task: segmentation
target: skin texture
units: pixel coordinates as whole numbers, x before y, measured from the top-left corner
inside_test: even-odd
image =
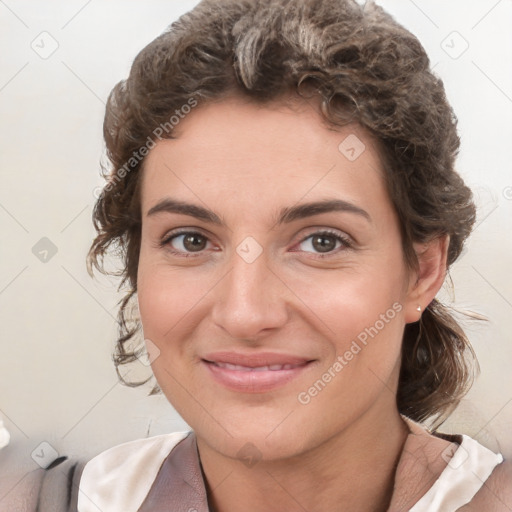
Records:
[[[399,225],[385,187],[379,157],[370,135],[354,124],[337,130],[327,128],[312,105],[298,101],[262,106],[235,97],[199,107],[176,127],[175,140],[159,141],[146,158],[141,189],[142,235],[138,280],[138,299],[145,338],[159,349],[151,367],[165,396],[195,431],[212,505],[216,511],[251,510],[335,510],[342,502],[347,510],[368,511],[386,510],[392,492],[394,471],[407,431],[395,404],[404,324],[419,320],[418,304],[425,309],[444,281],[447,238],[416,246],[420,264],[418,273],[407,268],[403,260]],[[304,357],[313,362],[293,380],[276,389],[260,393],[236,392],[216,382],[201,359],[213,350],[253,354],[265,351]],[[280,225],[275,220],[281,209],[324,199],[342,199],[367,212],[371,220],[351,212],[326,212]],[[351,346],[358,336],[383,316],[388,320],[358,353],[305,404],[298,400]],[[156,205],[168,197],[212,210],[226,225],[220,226],[183,214],[164,212],[147,214]],[[350,135],[356,135],[366,148],[353,162],[337,147]],[[347,248],[329,234],[323,241],[333,245],[328,253],[310,236],[328,229],[348,239],[352,247]],[[198,251],[181,236],[168,237],[180,227],[200,234]],[[237,247],[249,248],[251,255],[259,245],[263,252],[250,264],[237,251]],[[244,246],[247,237],[252,237],[258,245]]]

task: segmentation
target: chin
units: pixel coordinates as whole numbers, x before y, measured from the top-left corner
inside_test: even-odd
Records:
[[[260,414],[253,415],[247,414],[243,421],[237,421],[236,417],[222,423],[222,427],[215,422],[210,422],[194,427],[193,423],[189,423],[198,437],[212,449],[225,456],[239,460],[245,463],[248,459],[270,461],[284,459],[296,456],[313,447],[314,442],[322,439],[321,432],[316,432],[314,425],[307,426],[307,422],[302,421],[298,423],[291,418],[297,413],[293,411],[287,419],[285,414],[280,413],[270,414],[264,417]]]
[[[233,437],[225,436],[219,438],[208,435],[204,440],[211,448],[227,457],[236,459],[249,466],[259,461],[274,461],[281,460],[293,457],[302,453],[305,449],[304,442],[292,436],[288,432],[283,435],[279,435],[267,437],[267,434],[262,432],[246,432],[243,437]]]

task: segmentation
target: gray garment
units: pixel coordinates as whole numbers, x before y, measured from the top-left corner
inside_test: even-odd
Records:
[[[66,457],[59,457],[46,469],[38,469],[28,472],[13,489],[0,499],[0,512],[77,512],[78,491],[80,478],[86,461],[71,460]]]
[[[157,476],[144,502],[138,510],[138,512],[194,512],[209,512],[206,486],[198,453],[195,432],[190,432],[188,436],[178,443],[166,458],[161,466]]]

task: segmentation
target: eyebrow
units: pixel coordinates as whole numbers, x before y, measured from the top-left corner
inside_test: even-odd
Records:
[[[350,202],[338,199],[328,199],[320,201],[311,202],[281,209],[277,218],[276,224],[280,225],[319,214],[334,212],[343,212],[355,214],[365,219],[371,223],[372,219],[366,211]],[[147,216],[152,216],[163,212],[180,214],[190,216],[200,220],[220,226],[225,226],[225,224],[217,214],[210,210],[200,206],[176,200],[169,198],[165,198],[159,202],[148,211]]]

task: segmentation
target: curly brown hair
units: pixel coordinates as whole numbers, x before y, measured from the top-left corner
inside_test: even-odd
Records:
[[[105,171],[107,183],[96,204],[93,217],[98,234],[90,249],[87,267],[104,271],[104,257],[113,247],[123,261],[121,286],[129,285],[119,311],[119,336],[114,357],[117,373],[125,384],[135,386],[149,381],[129,382],[120,375],[119,366],[135,361],[143,351],[140,321],[131,306],[137,292],[137,271],[141,236],[140,177],[145,155],[156,139],[173,138],[172,126],[199,102],[219,101],[234,93],[264,104],[295,93],[307,100],[306,92],[320,100],[322,117],[334,127],[357,121],[379,141],[389,194],[400,220],[404,258],[410,268],[418,268],[413,242],[425,242],[447,233],[450,237],[447,261],[448,268],[457,259],[476,219],[472,193],[453,168],[459,145],[455,116],[447,100],[442,81],[431,72],[428,56],[417,38],[371,1],[362,6],[353,0],[205,0],[178,20],[137,55],[128,78],[116,85],[109,96],[103,128],[110,168]],[[434,299],[427,307],[420,321],[405,326],[397,404],[401,413],[417,421],[436,420],[439,426],[471,386],[477,365],[472,346],[447,306]],[[160,391],[156,384],[150,394]]]

